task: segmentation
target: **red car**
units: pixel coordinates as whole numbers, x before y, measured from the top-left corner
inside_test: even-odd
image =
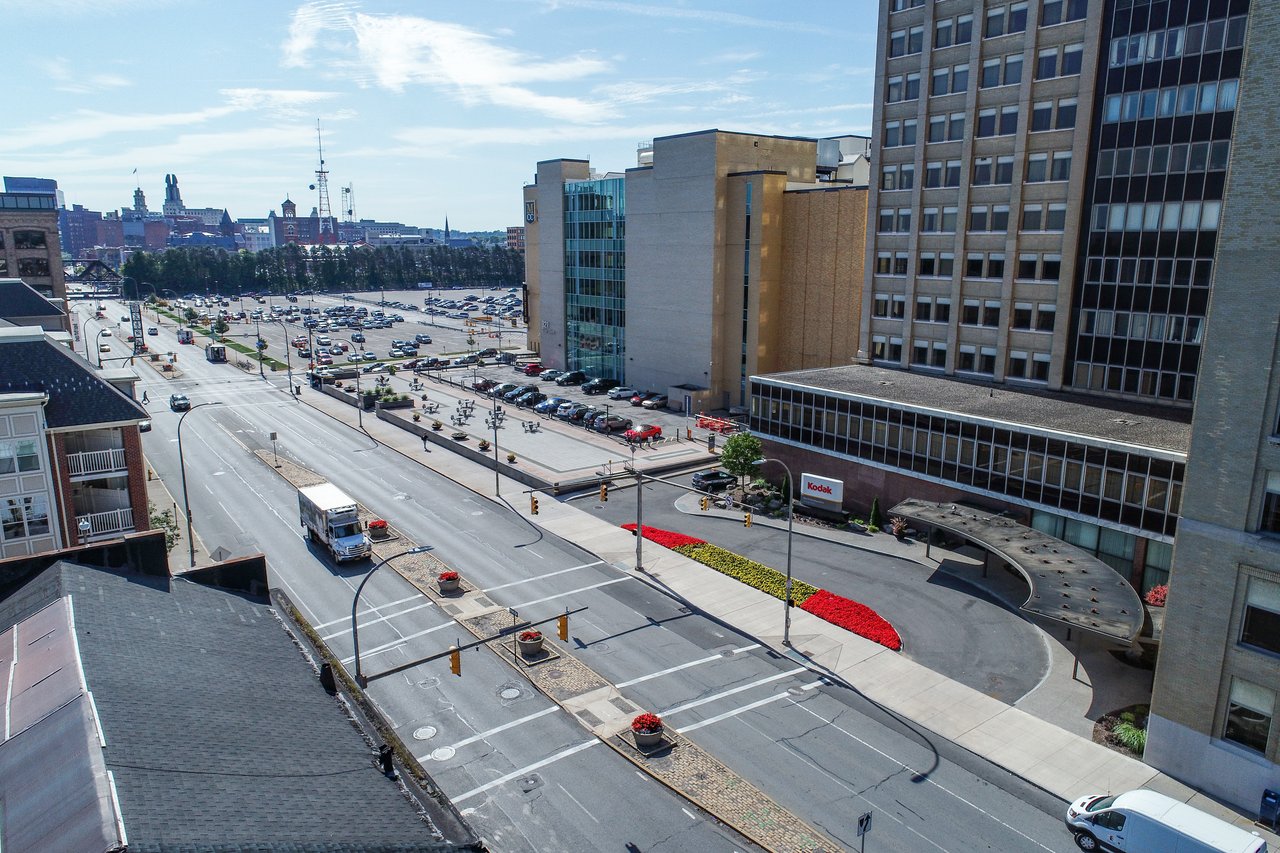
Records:
[[[629,442],[636,442],[656,439],[661,437],[662,433],[661,427],[651,424],[642,424],[638,426],[628,430],[623,435],[624,439]]]
[[[545,369],[543,365],[539,363],[532,363],[524,366],[521,370],[522,373],[527,376],[535,376],[541,373]]]

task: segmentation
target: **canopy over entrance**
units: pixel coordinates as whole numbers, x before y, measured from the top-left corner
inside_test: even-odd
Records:
[[[889,511],[926,527],[942,529],[963,537],[1002,557],[1023,575],[1030,587],[1030,596],[1022,606],[1022,610],[1129,644],[1139,635],[1144,623],[1144,609],[1136,589],[1113,568],[1088,552],[1042,532],[1019,524],[1011,519],[952,504],[931,503],[916,499],[906,499]]]

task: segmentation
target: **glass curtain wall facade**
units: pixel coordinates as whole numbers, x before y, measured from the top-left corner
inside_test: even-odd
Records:
[[[1086,196],[1087,226],[1081,229],[1081,263],[1075,295],[1073,368],[1069,380],[1078,389],[1136,396],[1189,405],[1193,399],[1214,264],[1214,255],[1231,143],[1249,0],[1109,0],[1105,7]]]
[[[625,185],[623,177],[565,183],[564,188],[565,314],[567,369],[584,371],[590,376],[625,380]]]
[[[1176,525],[1185,474],[1185,463],[1157,450],[1054,434],[1037,434],[1024,426],[1013,429],[1003,422],[936,413],[888,401],[859,398],[836,392],[817,392],[755,379],[752,384],[750,427],[754,433],[881,467],[926,478],[1052,514],[1067,513],[1124,534],[1122,528],[1159,541],[1171,541]],[[1101,556],[1118,557],[1117,569],[1132,563],[1132,542],[1094,550]],[[1037,525],[1041,529],[1059,536],[1054,529]]]

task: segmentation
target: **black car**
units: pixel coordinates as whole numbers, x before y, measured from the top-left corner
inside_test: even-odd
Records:
[[[515,402],[517,406],[524,407],[536,406],[547,398],[547,395],[539,391],[530,391],[516,398]]]
[[[580,370],[573,370],[560,375],[555,381],[558,386],[565,386],[582,383],[587,380],[586,374]]]
[[[537,386],[527,385],[523,385],[515,388],[503,394],[503,399],[509,402],[515,402],[517,398],[531,392],[539,390]]]
[[[733,475],[718,469],[714,469],[706,471],[699,471],[692,476],[692,486],[696,489],[709,492],[722,490],[737,484],[738,478]]]
[[[585,393],[589,395],[605,393],[618,385],[618,381],[607,378],[596,378],[588,381],[581,385],[581,390]]]
[[[185,395],[179,394],[172,394],[169,399],[169,405],[172,411],[185,411],[190,410],[191,406],[189,399]]]
[[[495,348],[486,348],[477,352],[476,355],[480,358],[492,358],[498,355],[498,350]]]

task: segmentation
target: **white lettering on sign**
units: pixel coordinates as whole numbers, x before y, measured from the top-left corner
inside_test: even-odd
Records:
[[[838,509],[842,502],[843,496],[843,482],[839,480],[821,477],[806,473],[802,477],[800,493],[801,499]]]

